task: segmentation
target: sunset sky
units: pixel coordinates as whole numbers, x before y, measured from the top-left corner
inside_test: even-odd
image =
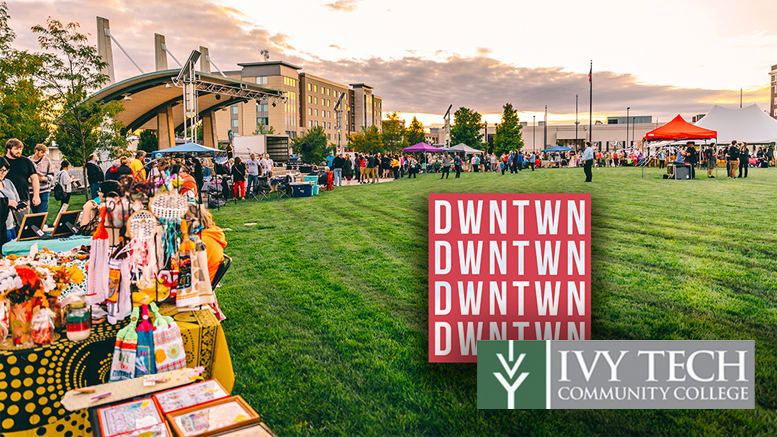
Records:
[[[581,122],[588,122],[588,62],[594,61],[594,119],[622,115],[631,107],[631,115],[651,115],[665,122],[679,113],[686,117],[708,111],[714,103],[738,107],[740,88],[744,88],[744,101],[769,110],[769,70],[777,61],[777,2],[770,0],[725,0],[586,1],[548,0],[544,1],[336,0],[237,1],[175,0],[164,2],[145,0],[11,0],[8,4],[18,49],[39,49],[29,27],[44,23],[49,16],[64,22],[79,21],[83,33],[95,34],[95,16],[109,18],[112,33],[147,73],[153,69],[153,33],[165,34],[169,48],[180,61],[200,45],[207,46],[215,63],[224,70],[237,70],[237,63],[262,60],[258,52],[268,48],[271,60],[283,60],[303,67],[303,71],[343,83],[366,82],[384,99],[384,111],[400,111],[405,119],[417,115],[425,124],[442,122],[441,116],[450,104],[469,107],[483,114],[489,123],[499,121],[502,104],[511,101],[524,121],[542,117],[547,104],[551,122],[574,121],[575,94],[579,94]],[[114,44],[117,81],[140,73]]]

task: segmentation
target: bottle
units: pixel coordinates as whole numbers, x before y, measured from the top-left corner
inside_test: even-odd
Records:
[[[76,301],[71,303],[69,312],[67,316],[67,338],[71,341],[76,342],[84,340],[90,336],[91,330],[91,314],[84,301]]]

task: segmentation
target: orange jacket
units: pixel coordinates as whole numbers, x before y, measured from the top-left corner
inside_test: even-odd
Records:
[[[206,247],[207,258],[208,262],[208,269],[211,282],[213,281],[218,268],[224,259],[224,249],[227,245],[227,243],[224,232],[219,227],[216,226],[202,230],[200,236]]]

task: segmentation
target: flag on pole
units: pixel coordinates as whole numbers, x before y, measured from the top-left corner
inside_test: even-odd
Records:
[[[590,68],[588,77],[589,79],[589,83],[592,83],[592,64],[591,62],[591,66]]]

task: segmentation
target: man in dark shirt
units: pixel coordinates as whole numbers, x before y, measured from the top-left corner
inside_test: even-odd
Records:
[[[697,163],[697,153],[694,142],[688,142],[687,144],[685,161],[691,166],[691,179],[695,179],[695,167]]]
[[[342,170],[345,163],[345,160],[340,153],[332,160],[333,168],[333,181],[334,185],[338,186],[342,186]]]
[[[95,199],[98,195],[100,183],[104,181],[104,176],[102,170],[97,163],[98,159],[97,154],[91,154],[88,161],[86,165],[87,173],[87,177],[90,189],[90,199]]]
[[[740,150],[739,159],[739,163],[738,178],[742,178],[742,175],[744,171],[744,176],[746,179],[748,175],[748,171],[750,155],[747,143],[743,142]]]
[[[714,149],[714,145],[706,148],[704,154],[707,166],[708,172],[708,178],[714,178],[713,170],[717,165],[717,161],[715,155]]]
[[[371,183],[377,183],[376,166],[377,161],[376,157],[369,153],[367,160],[368,160],[367,167],[367,178],[371,177]]]
[[[27,204],[26,208],[14,211],[15,218],[17,219],[17,224],[21,224],[24,215],[28,214],[30,209],[30,203],[29,187],[32,186],[33,195],[32,198],[32,205],[36,206],[42,203],[39,196],[40,184],[34,165],[29,158],[22,156],[23,150],[23,143],[19,140],[14,138],[6,141],[6,159],[8,160],[10,167],[6,178],[14,184],[20,199],[20,203]]]
[[[728,165],[729,178],[736,178],[736,173],[738,168],[739,162],[739,152],[737,142],[736,140],[733,140],[731,144],[728,148],[727,155],[728,162],[729,166]]]

